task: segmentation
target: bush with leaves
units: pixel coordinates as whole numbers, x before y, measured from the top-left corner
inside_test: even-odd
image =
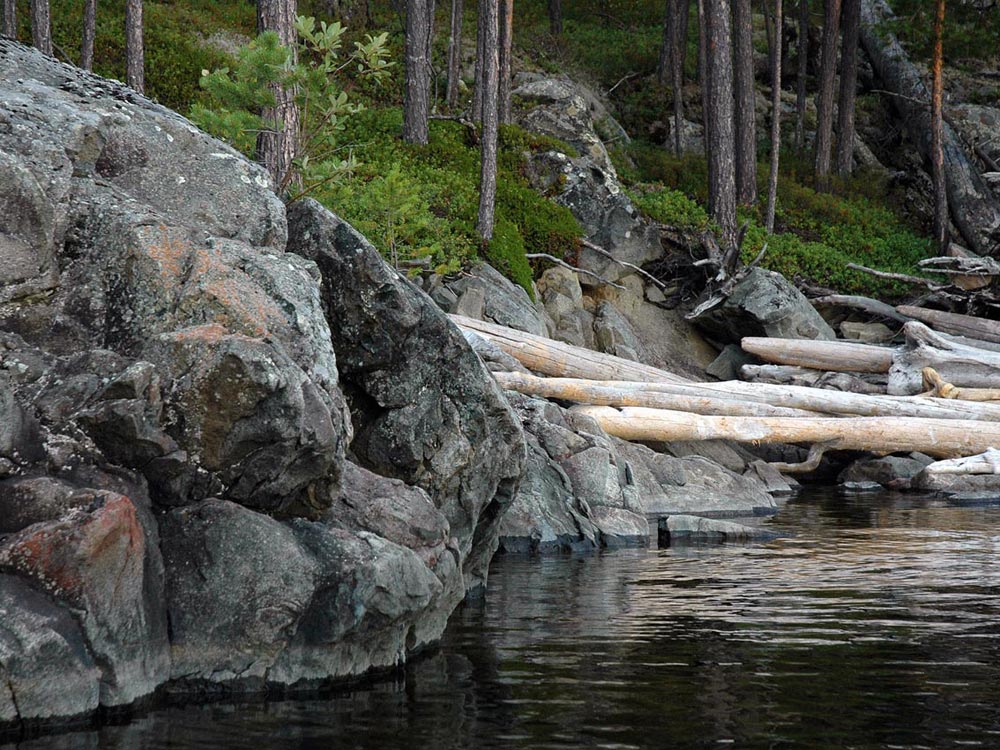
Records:
[[[338,140],[345,118],[362,110],[362,105],[350,101],[347,90],[350,81],[362,78],[381,80],[386,77],[392,64],[387,59],[387,34],[368,35],[347,54],[342,50],[345,28],[338,22],[317,24],[314,18],[298,16],[295,27],[299,38],[297,53],[282,45],[274,32],[265,32],[240,49],[233,67],[202,72],[201,85],[207,94],[206,102],[194,105],[190,117],[196,124],[251,156],[254,150],[257,134],[263,130],[282,130],[282,123],[265,121],[260,112],[275,105],[275,87],[293,91],[300,114],[293,165],[305,187],[290,199],[298,198],[323,184],[338,181],[354,169],[355,161],[350,147],[341,145]]]

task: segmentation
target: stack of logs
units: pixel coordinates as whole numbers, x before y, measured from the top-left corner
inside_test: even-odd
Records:
[[[825,449],[868,451],[877,454],[918,451],[942,459],[928,468],[929,473],[1000,474],[1000,400],[1000,336],[1000,325],[963,315],[905,308],[897,312],[906,342],[894,348],[849,342],[766,338],[743,338],[743,348],[771,365],[743,365],[742,375],[750,381],[694,382],[664,370],[489,323],[453,315],[454,323],[496,344],[531,372],[496,372],[500,386],[523,394],[576,404],[571,408],[594,419],[608,434],[632,441],[659,442],[722,439],[740,442],[812,445],[809,458],[801,464],[774,464],[782,472],[814,470]]]

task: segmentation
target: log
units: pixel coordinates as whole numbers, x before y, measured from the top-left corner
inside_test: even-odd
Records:
[[[922,370],[924,387],[931,391],[926,394],[937,398],[982,402],[991,402],[1000,401],[1000,389],[994,388],[958,388],[953,384],[945,382],[938,372],[932,368],[928,367]]]
[[[1000,450],[989,448],[980,454],[958,458],[938,461],[926,466],[923,471],[932,475],[941,475],[945,474],[956,475],[1000,474]]]
[[[833,294],[815,298],[809,301],[815,306],[837,306],[857,309],[877,317],[882,317],[899,323],[903,323],[910,319],[892,306],[882,301],[858,295],[849,295]]]
[[[884,0],[862,0],[861,41],[876,74],[886,89],[893,94],[892,102],[925,160],[931,161],[930,97],[919,70],[910,62],[897,38],[888,28],[886,21],[893,17],[892,10]],[[1000,226],[1000,207],[978,170],[965,153],[963,143],[950,125],[944,124],[943,132],[944,169],[949,212],[969,248],[980,255],[996,255]]]
[[[635,389],[618,384],[566,378],[542,378],[521,373],[495,373],[496,379],[503,388],[531,396],[595,405],[624,406],[638,406],[683,411],[697,414],[720,416],[766,416],[815,417],[816,412],[749,401],[726,399],[710,395],[677,394]]]
[[[896,306],[896,311],[903,315],[922,322],[941,332],[994,343],[1000,343],[1000,322],[972,316],[904,305]]]
[[[591,399],[599,393],[605,405],[629,406],[650,395],[671,394],[695,399],[704,398],[741,403],[749,402],[796,410],[808,417],[827,415],[870,416],[899,416],[953,420],[976,420],[1000,422],[1000,404],[964,402],[923,397],[872,396],[811,388],[730,381],[718,383],[688,383],[682,384],[584,380],[565,378],[545,378],[515,373],[496,373],[502,386],[526,394],[590,404],[595,403]]]
[[[881,454],[916,451],[947,458],[981,453],[1000,443],[1000,423],[979,421],[924,419],[902,417],[816,418],[703,416],[668,410],[627,407],[620,410],[605,406],[576,406],[573,410],[594,419],[609,435],[632,441],[659,442],[715,440],[719,439],[751,443],[827,443],[831,449],[867,451]]]
[[[885,373],[852,373],[834,372],[787,365],[757,365],[747,364],[740,367],[740,377],[746,381],[779,385],[790,385],[866,394],[886,394],[888,379]]]
[[[910,395],[923,392],[923,369],[929,367],[935,369],[945,381],[959,387],[984,388],[1000,388],[1000,353],[963,344],[935,332],[920,322],[913,321],[903,325],[907,343],[894,354],[889,373],[888,393],[895,395]]]
[[[612,380],[681,383],[690,382],[686,379],[661,369],[615,356],[601,353],[487,322],[452,314],[450,318],[460,328],[474,332],[492,341],[530,370],[555,377],[572,377],[596,380]]]
[[[829,371],[879,373],[888,372],[892,362],[894,349],[871,345],[838,341],[769,338],[763,337],[747,337],[742,339],[741,345],[744,350],[772,363],[792,365]]]

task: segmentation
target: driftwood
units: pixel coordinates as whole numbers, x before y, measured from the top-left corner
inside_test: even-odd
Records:
[[[507,373],[496,375],[503,386],[526,394],[591,404],[598,403],[590,399],[599,397],[604,406],[628,406],[637,404],[643,399],[658,394],[667,394],[696,399],[761,404],[795,410],[796,414],[811,417],[831,415],[852,416],[902,416],[918,418],[987,421],[1000,422],[1000,404],[974,403],[922,397],[872,396],[811,388],[730,381],[718,383],[688,383],[680,384],[653,382],[596,381],[567,378],[540,378],[524,374]]]
[[[820,465],[822,458],[827,450],[831,447],[829,443],[817,443],[812,445],[805,460],[797,463],[779,462],[770,462],[769,465],[776,470],[782,473],[807,473],[815,470]]]
[[[957,386],[977,388],[991,388],[1000,386],[1000,353],[959,343],[933,331],[924,324],[914,321],[903,325],[907,343],[894,353],[889,371],[888,393],[899,395],[910,395],[923,391],[923,369],[929,367],[935,369],[945,381]]]
[[[923,322],[937,330],[946,333],[1000,344],[1000,322],[972,316],[902,305],[896,308],[898,313]]]
[[[516,391],[526,395],[592,405],[635,406],[683,411],[696,414],[720,416],[763,416],[814,417],[816,412],[749,401],[725,399],[714,395],[698,395],[666,393],[632,388],[629,384],[602,383],[594,381],[563,378],[542,378],[521,373],[495,373],[496,378],[503,388]]]
[[[872,345],[837,341],[796,339],[782,339],[762,337],[745,337],[741,343],[743,349],[769,362],[839,372],[854,372],[883,373],[888,371],[892,363],[894,349]]]
[[[575,377],[596,380],[612,380],[684,383],[689,381],[670,372],[622,358],[589,350],[491,323],[451,314],[450,319],[461,328],[472,331],[492,341],[530,370],[555,377]]]
[[[835,294],[820,296],[809,301],[815,306],[836,306],[857,309],[877,317],[882,317],[900,323],[906,323],[910,318],[899,312],[897,308],[879,300],[857,295],[845,295]]]
[[[925,159],[931,160],[930,97],[920,71],[911,63],[895,35],[887,29],[885,22],[893,17],[892,10],[884,0],[861,0],[861,41],[876,74],[885,88],[893,94],[892,101]],[[969,247],[980,255],[995,255],[1000,222],[1000,207],[976,167],[966,155],[963,144],[950,125],[945,123],[943,137],[944,169],[949,210],[952,218]]]
[[[1000,474],[1000,451],[991,447],[980,454],[958,458],[938,461],[928,465],[923,469],[927,474],[936,475],[957,475]]]
[[[983,452],[994,445],[1000,445],[1000,423],[979,421],[922,419],[901,417],[851,418],[721,417],[697,415],[674,411],[629,407],[620,410],[605,406],[576,406],[573,410],[592,418],[609,434],[626,440],[651,442],[694,441],[721,439],[752,443],[826,443],[832,449],[859,450],[882,454],[917,451],[940,457],[955,457]]]
[[[762,365],[745,364],[740,367],[740,377],[746,381],[779,385],[790,385],[866,394],[886,394],[888,378],[884,373],[856,373],[834,372],[795,366],[766,364]]]
[[[981,402],[993,402],[1000,401],[1000,388],[960,388],[951,383],[946,382],[934,368],[927,367],[922,370],[923,384],[924,388],[930,390],[926,394],[937,398]]]

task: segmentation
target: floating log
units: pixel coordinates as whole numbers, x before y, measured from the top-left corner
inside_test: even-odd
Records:
[[[790,385],[866,394],[885,394],[888,380],[887,373],[855,373],[833,372],[789,365],[757,365],[747,364],[740,367],[740,376],[744,381],[780,385]]]
[[[664,370],[615,356],[601,353],[513,329],[503,326],[457,315],[449,315],[453,322],[461,328],[472,331],[492,341],[530,370],[555,377],[572,377],[596,380],[612,380],[681,383],[690,382],[686,379]]]
[[[600,397],[603,406],[628,406],[640,404],[641,400],[659,394],[672,394],[693,399],[709,399],[742,403],[749,402],[791,409],[810,418],[829,415],[854,416],[887,416],[969,421],[992,421],[1000,423],[1000,404],[981,403],[936,399],[919,396],[909,397],[868,395],[794,386],[775,386],[767,384],[732,381],[716,383],[689,383],[681,384],[583,380],[564,378],[544,378],[518,373],[498,373],[497,377],[503,387],[531,395],[589,404],[598,403],[590,399]]]
[[[656,442],[716,440],[720,439],[751,443],[827,443],[830,449],[859,450],[881,454],[916,451],[947,458],[981,453],[1000,443],[1000,423],[962,420],[921,419],[902,417],[835,418],[737,417],[704,416],[668,410],[627,407],[620,410],[605,406],[575,406],[573,410],[592,418],[609,434],[626,440]]]
[[[1000,343],[1000,322],[972,316],[904,305],[895,308],[899,313],[922,322],[934,328],[935,330],[954,335],[996,343]]]
[[[872,345],[839,341],[770,338],[764,337],[747,337],[742,339],[741,345],[744,350],[772,363],[798,366],[828,371],[879,373],[888,372],[893,360],[894,349]]]
[[[910,61],[894,33],[887,31],[886,21],[893,18],[892,10],[884,0],[861,0],[861,41],[877,77],[892,95],[891,100],[925,159],[931,160],[930,97],[921,72]],[[979,255],[992,255],[997,253],[997,235],[1000,228],[1000,207],[979,172],[967,156],[961,140],[949,125],[945,124],[943,130],[943,156],[947,198],[951,217],[970,248]]]
[[[527,395],[594,405],[625,406],[639,406],[690,412],[696,414],[722,416],[768,416],[815,417],[815,412],[799,409],[749,401],[722,398],[717,395],[697,395],[668,393],[636,389],[627,384],[564,378],[542,378],[521,373],[494,373],[503,388]]]
[[[976,455],[938,461],[928,465],[923,469],[927,474],[936,475],[967,475],[1000,474],[1000,450],[989,448],[985,452]]]

